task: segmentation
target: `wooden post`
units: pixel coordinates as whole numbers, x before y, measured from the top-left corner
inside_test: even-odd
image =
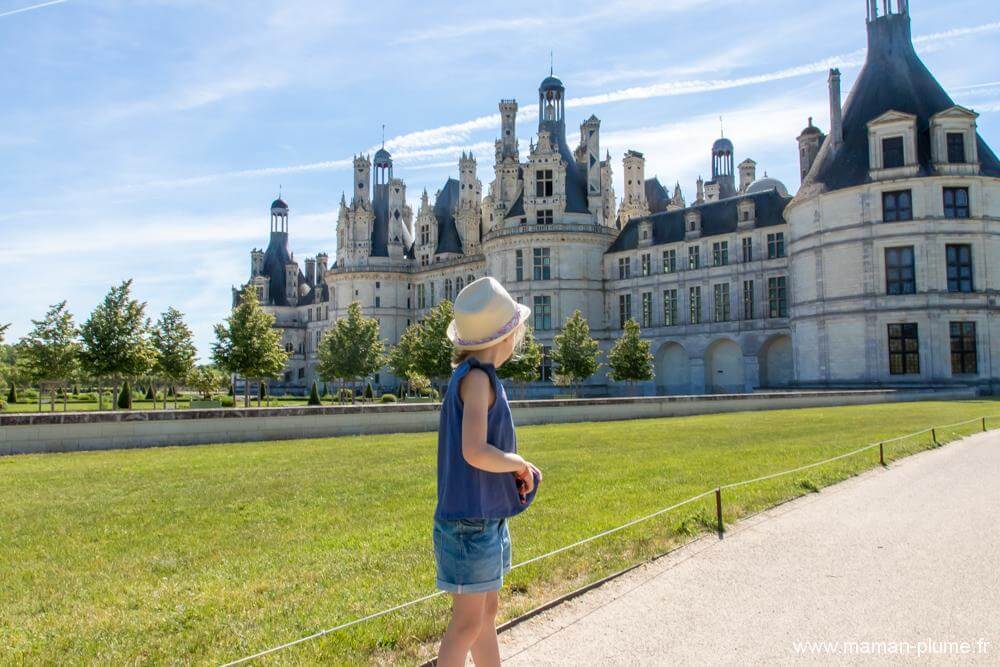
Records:
[[[880,462],[882,466],[886,465],[885,461],[884,452],[884,443],[880,442],[879,444]]]
[[[937,437],[936,432],[936,428],[931,428],[933,444],[936,446],[940,446]]]
[[[982,431],[985,432],[987,431],[986,418],[984,415],[982,418]]]
[[[717,488],[715,491],[717,518],[717,528],[719,539],[723,539],[724,533],[724,527],[722,509],[722,503],[721,488]]]

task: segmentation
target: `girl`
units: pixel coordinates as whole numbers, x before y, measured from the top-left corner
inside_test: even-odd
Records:
[[[447,331],[454,348],[452,376],[442,401],[439,430],[437,483],[438,493],[433,535],[437,571],[436,586],[453,594],[453,614],[439,650],[438,664],[444,667],[463,666],[470,649],[476,666],[500,665],[495,619],[503,576],[511,569],[511,547],[507,518],[525,510],[534,498],[541,476],[539,469],[518,455],[514,427],[505,391],[496,374],[496,369],[509,359],[523,339],[529,308],[516,302],[496,279],[486,276],[468,284],[457,296],[454,306],[454,318]]]

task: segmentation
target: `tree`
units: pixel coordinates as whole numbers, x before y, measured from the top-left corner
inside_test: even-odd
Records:
[[[414,366],[417,348],[421,334],[421,327],[418,322],[414,322],[404,330],[398,343],[392,347],[387,357],[387,365],[394,375],[402,380],[407,381],[410,375],[415,372]]]
[[[283,370],[288,357],[281,345],[281,332],[273,328],[275,318],[260,307],[255,288],[244,288],[240,297],[240,301],[223,324],[217,324],[214,328],[216,339],[212,346],[212,358],[221,370],[244,377],[244,405],[249,408],[249,385],[251,379],[277,379]]]
[[[317,384],[315,379],[312,384],[310,393],[308,401],[308,405],[313,406],[318,406],[323,404],[320,398]]]
[[[127,378],[122,383],[117,402],[117,407],[121,409],[128,410],[132,410],[132,388]]]
[[[414,361],[412,369],[431,380],[445,381],[450,377],[452,370],[453,345],[447,336],[447,328],[453,318],[453,304],[448,300],[443,300],[420,321],[419,334],[414,351]]]
[[[626,381],[633,385],[636,381],[643,381],[653,379],[652,363],[653,359],[650,349],[650,343],[641,338],[639,325],[631,318],[626,322],[623,334],[613,346],[608,355],[608,362],[610,369],[610,378],[615,381]]]
[[[200,365],[191,370],[186,380],[187,383],[197,391],[204,400],[211,400],[214,392],[224,387],[229,380],[228,376],[216,367],[211,365]]]
[[[155,376],[166,381],[172,386],[182,382],[189,376],[194,367],[197,354],[191,330],[184,321],[182,313],[171,306],[161,317],[151,332],[151,340],[155,353],[153,372]],[[167,397],[164,391],[164,408],[166,408]],[[174,399],[174,408],[178,407],[175,394]],[[154,401],[155,408],[155,389],[153,389]]]
[[[378,371],[385,361],[385,343],[380,337],[378,320],[363,316],[360,304],[356,301],[349,304],[347,316],[337,320],[321,339],[318,352],[319,358],[318,370],[321,378],[325,381],[339,380],[346,382],[364,378]]]
[[[526,325],[526,330],[523,339],[518,349],[516,349],[514,355],[500,366],[497,372],[500,377],[522,383],[522,393],[524,384],[539,379],[540,368],[543,354],[542,346],[534,339],[533,332],[530,326]]]
[[[30,380],[39,384],[64,382],[73,377],[79,369],[80,359],[80,345],[77,339],[79,332],[73,321],[73,316],[66,308],[66,301],[50,306],[43,320],[32,320],[34,328],[18,342],[18,355]],[[41,400],[43,389],[40,385],[39,394],[39,410],[41,410]],[[55,410],[55,392],[52,388],[52,409]],[[64,411],[67,406],[64,398]]]
[[[83,345],[82,357],[84,369],[99,382],[99,408],[103,409],[103,391],[104,381],[110,378],[116,388],[123,378],[140,376],[149,372],[154,363],[155,352],[149,339],[150,321],[145,313],[146,305],[132,298],[131,293],[132,279],[110,289],[102,303],[98,305],[81,328],[81,338]]]
[[[578,392],[580,383],[592,376],[600,366],[598,359],[600,352],[598,344],[590,335],[589,324],[578,309],[565,321],[562,331],[554,337],[552,356],[556,383],[563,386],[573,385]]]

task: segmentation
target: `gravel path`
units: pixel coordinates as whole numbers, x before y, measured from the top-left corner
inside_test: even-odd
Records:
[[[838,484],[737,524],[723,540],[709,536],[500,634],[504,664],[521,665],[857,663],[886,664],[913,661],[924,663],[1000,664],[1000,434],[993,432],[925,452]]]

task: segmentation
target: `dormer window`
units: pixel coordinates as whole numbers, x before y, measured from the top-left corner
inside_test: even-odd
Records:
[[[870,178],[874,180],[903,178],[916,176],[919,168],[916,147],[917,120],[916,115],[890,110],[866,124],[868,128]]]
[[[932,116],[930,120],[931,146],[931,155],[933,166],[939,173],[950,174],[976,174],[979,170],[978,145],[976,130],[976,121],[978,114],[961,106],[955,105]]]
[[[536,196],[541,197],[549,197],[553,196],[554,188],[553,170],[549,169],[541,169],[536,172]]]
[[[756,210],[755,201],[751,198],[745,198],[739,202],[738,209],[738,228],[743,229],[752,228],[756,221]]]
[[[688,239],[701,237],[701,215],[699,210],[691,210],[685,216],[685,235]]]

